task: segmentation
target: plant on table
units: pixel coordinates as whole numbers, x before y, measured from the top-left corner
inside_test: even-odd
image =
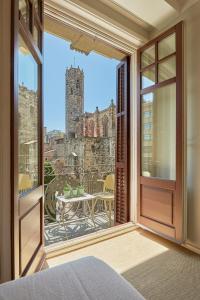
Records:
[[[78,195],[78,189],[77,188],[73,188],[72,191],[72,193],[73,197],[77,197]]]
[[[78,195],[83,196],[85,192],[84,190],[84,186],[83,185],[79,185],[77,189],[78,191]]]
[[[70,185],[67,184],[64,188],[63,190],[65,198],[70,198],[72,193],[72,189]]]

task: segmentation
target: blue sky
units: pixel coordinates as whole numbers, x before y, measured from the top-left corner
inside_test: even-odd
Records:
[[[76,51],[70,50],[70,44],[64,40],[49,34],[45,32],[44,39],[44,123],[48,130],[59,129],[64,131],[65,125],[65,72],[67,67],[74,66],[74,57],[75,59],[75,66],[79,66],[84,71],[85,79],[84,83],[85,85],[85,111],[93,112],[97,106],[101,109],[106,108],[110,103],[110,99],[116,99],[116,67],[119,62],[116,60],[107,58],[96,53],[92,53],[87,56]]]

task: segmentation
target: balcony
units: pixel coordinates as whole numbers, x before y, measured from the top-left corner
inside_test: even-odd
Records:
[[[72,239],[82,236],[104,229],[112,227],[114,224],[114,181],[113,168],[109,169],[106,166],[104,171],[100,173],[95,172],[91,170],[86,172],[69,167],[61,172],[56,172],[46,163],[45,172],[45,228],[44,233],[46,246]],[[70,196],[65,191],[65,197],[64,194],[65,186],[70,187]],[[84,191],[84,195],[78,195],[80,186]],[[75,192],[76,195],[72,194]]]

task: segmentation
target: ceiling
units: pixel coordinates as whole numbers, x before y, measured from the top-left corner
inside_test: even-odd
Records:
[[[52,33],[71,41],[71,48],[81,51],[87,54],[93,50],[101,53],[107,56],[120,59],[127,53],[132,53],[132,49],[136,49],[140,47],[154,36],[181,18],[181,14],[191,6],[200,0],[45,0],[45,26],[46,30]],[[105,46],[104,40],[108,41],[107,36],[112,36],[109,40],[110,45]],[[81,30],[78,32],[74,32],[74,27]],[[122,51],[116,50],[116,43]]]
[[[147,30],[152,31],[158,29],[159,31],[163,27],[168,23],[177,17],[183,12],[187,9],[194,4],[200,0],[100,0],[100,1],[125,15],[133,20],[136,18],[144,23],[140,25],[144,27],[144,24]],[[150,26],[147,29],[147,23]]]
[[[155,27],[159,26],[160,23],[163,22],[169,18],[174,17],[178,14],[177,10],[166,2],[165,0],[112,0],[112,2],[140,18],[152,26]]]

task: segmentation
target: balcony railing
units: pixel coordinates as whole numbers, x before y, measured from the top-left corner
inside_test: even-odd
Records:
[[[109,174],[114,174],[113,166],[105,166],[105,172],[101,172],[94,171],[94,167],[87,171],[87,172],[80,168],[76,168],[68,166],[66,168],[59,171],[47,166],[45,168],[45,244],[49,245],[71,239],[91,233],[95,231],[107,228],[113,226],[114,214],[114,188],[108,191],[104,191],[105,185],[105,180]],[[63,209],[63,204],[59,203],[55,194],[59,195],[63,195],[65,186],[70,186],[72,189],[82,185],[84,188],[85,193],[95,196],[95,202],[88,201],[87,204],[78,202],[68,201]],[[107,192],[110,196],[106,198],[102,198],[102,193]],[[94,218],[91,218],[91,211],[93,208]],[[64,218],[61,218],[62,212],[63,211]],[[95,203],[95,207],[91,206]]]

